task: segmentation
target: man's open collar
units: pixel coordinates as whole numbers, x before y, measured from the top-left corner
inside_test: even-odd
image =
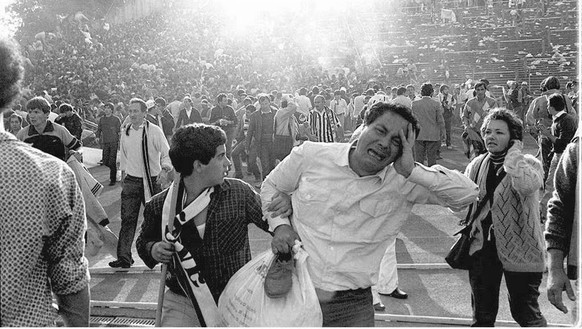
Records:
[[[45,133],[54,131],[54,127],[52,122],[47,120],[46,125],[42,133],[43,135]],[[36,128],[32,125],[29,126],[28,136],[38,135],[42,134],[40,132],[39,134],[36,129]]]
[[[337,152],[336,156],[331,160],[336,164],[341,167],[346,167],[355,172],[349,165],[349,161],[350,151],[353,150],[355,151],[357,144],[358,140],[354,140],[351,144],[346,143],[342,143],[342,148],[340,152]],[[388,167],[390,166],[385,166],[382,170],[375,174],[369,176],[377,176],[383,183],[387,175]]]

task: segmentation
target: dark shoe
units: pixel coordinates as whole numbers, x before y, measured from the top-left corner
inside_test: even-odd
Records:
[[[271,298],[280,298],[285,296],[290,291],[292,284],[292,274],[294,265],[294,261],[290,253],[288,254],[277,254],[266,275],[264,285],[266,295]]]
[[[406,299],[408,298],[408,294],[401,290],[397,287],[393,292],[388,294],[382,293],[379,292],[380,295],[390,296],[391,297],[399,299]]]
[[[131,264],[126,262],[122,260],[114,260],[116,261],[109,262],[109,266],[113,268],[130,268],[131,266]]]
[[[107,185],[112,186],[116,185],[116,181],[109,181],[111,182]]]
[[[386,307],[385,306],[382,302],[380,302],[373,305],[374,306],[374,310],[377,311],[385,311]]]

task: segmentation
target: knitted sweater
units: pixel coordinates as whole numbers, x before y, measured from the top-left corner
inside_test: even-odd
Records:
[[[534,157],[521,152],[522,143],[518,142],[510,148],[505,158],[503,168],[507,174],[496,187],[491,200],[484,206],[479,214],[474,213],[470,216],[476,216],[471,232],[473,239],[470,250],[471,255],[483,248],[484,238],[482,223],[490,212],[493,224],[491,228],[494,232],[498,256],[505,270],[519,272],[542,272],[545,266],[544,259],[544,241],[539,216],[539,191],[542,185],[543,171],[541,163]],[[477,166],[481,165],[476,181],[480,189],[479,199],[482,200],[486,194],[486,179],[490,164],[489,155],[485,154],[474,159],[467,167],[466,174],[471,177],[473,171],[477,170]],[[476,209],[478,205],[474,205],[472,212]]]

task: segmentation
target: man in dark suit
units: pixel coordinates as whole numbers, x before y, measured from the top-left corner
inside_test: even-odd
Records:
[[[426,83],[421,86],[421,94],[422,98],[412,102],[412,111],[418,119],[419,123],[422,128],[416,139],[414,147],[415,161],[422,163],[426,157],[428,166],[436,165],[437,154],[440,144],[440,136],[444,134],[444,126],[443,111],[440,103],[432,98],[434,91],[432,84]]]
[[[258,97],[260,109],[251,114],[249,120],[249,126],[246,138],[246,146],[249,150],[253,148],[257,149],[258,156],[261,162],[262,174],[262,180],[266,177],[275,166],[275,157],[273,148],[274,124],[274,119],[277,109],[270,104],[270,97],[266,94],[262,94]]]
[[[194,108],[192,99],[188,96],[185,96],[182,103],[182,108],[179,113],[178,119],[176,123],[176,129],[184,125],[195,123],[203,123],[202,118],[198,109]]]
[[[165,98],[159,97],[155,99],[155,102],[151,108],[148,108],[148,113],[146,116],[146,120],[162,128],[164,134],[169,142],[173,133],[174,123],[174,119],[170,112],[166,108],[166,103]]]

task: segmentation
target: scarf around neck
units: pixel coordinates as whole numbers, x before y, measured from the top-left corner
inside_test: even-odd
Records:
[[[198,236],[183,236],[183,228],[188,224],[193,225],[193,218],[205,209],[209,205],[214,188],[210,187],[205,190],[189,205],[182,209],[185,189],[182,177],[180,175],[169,188],[163,205],[161,230],[164,241],[172,243],[175,249],[172,259],[178,283],[191,301],[201,325],[207,327],[217,327],[221,321],[217,306],[205,280],[202,264],[198,264],[194,258],[192,248],[201,247],[202,239]]]

